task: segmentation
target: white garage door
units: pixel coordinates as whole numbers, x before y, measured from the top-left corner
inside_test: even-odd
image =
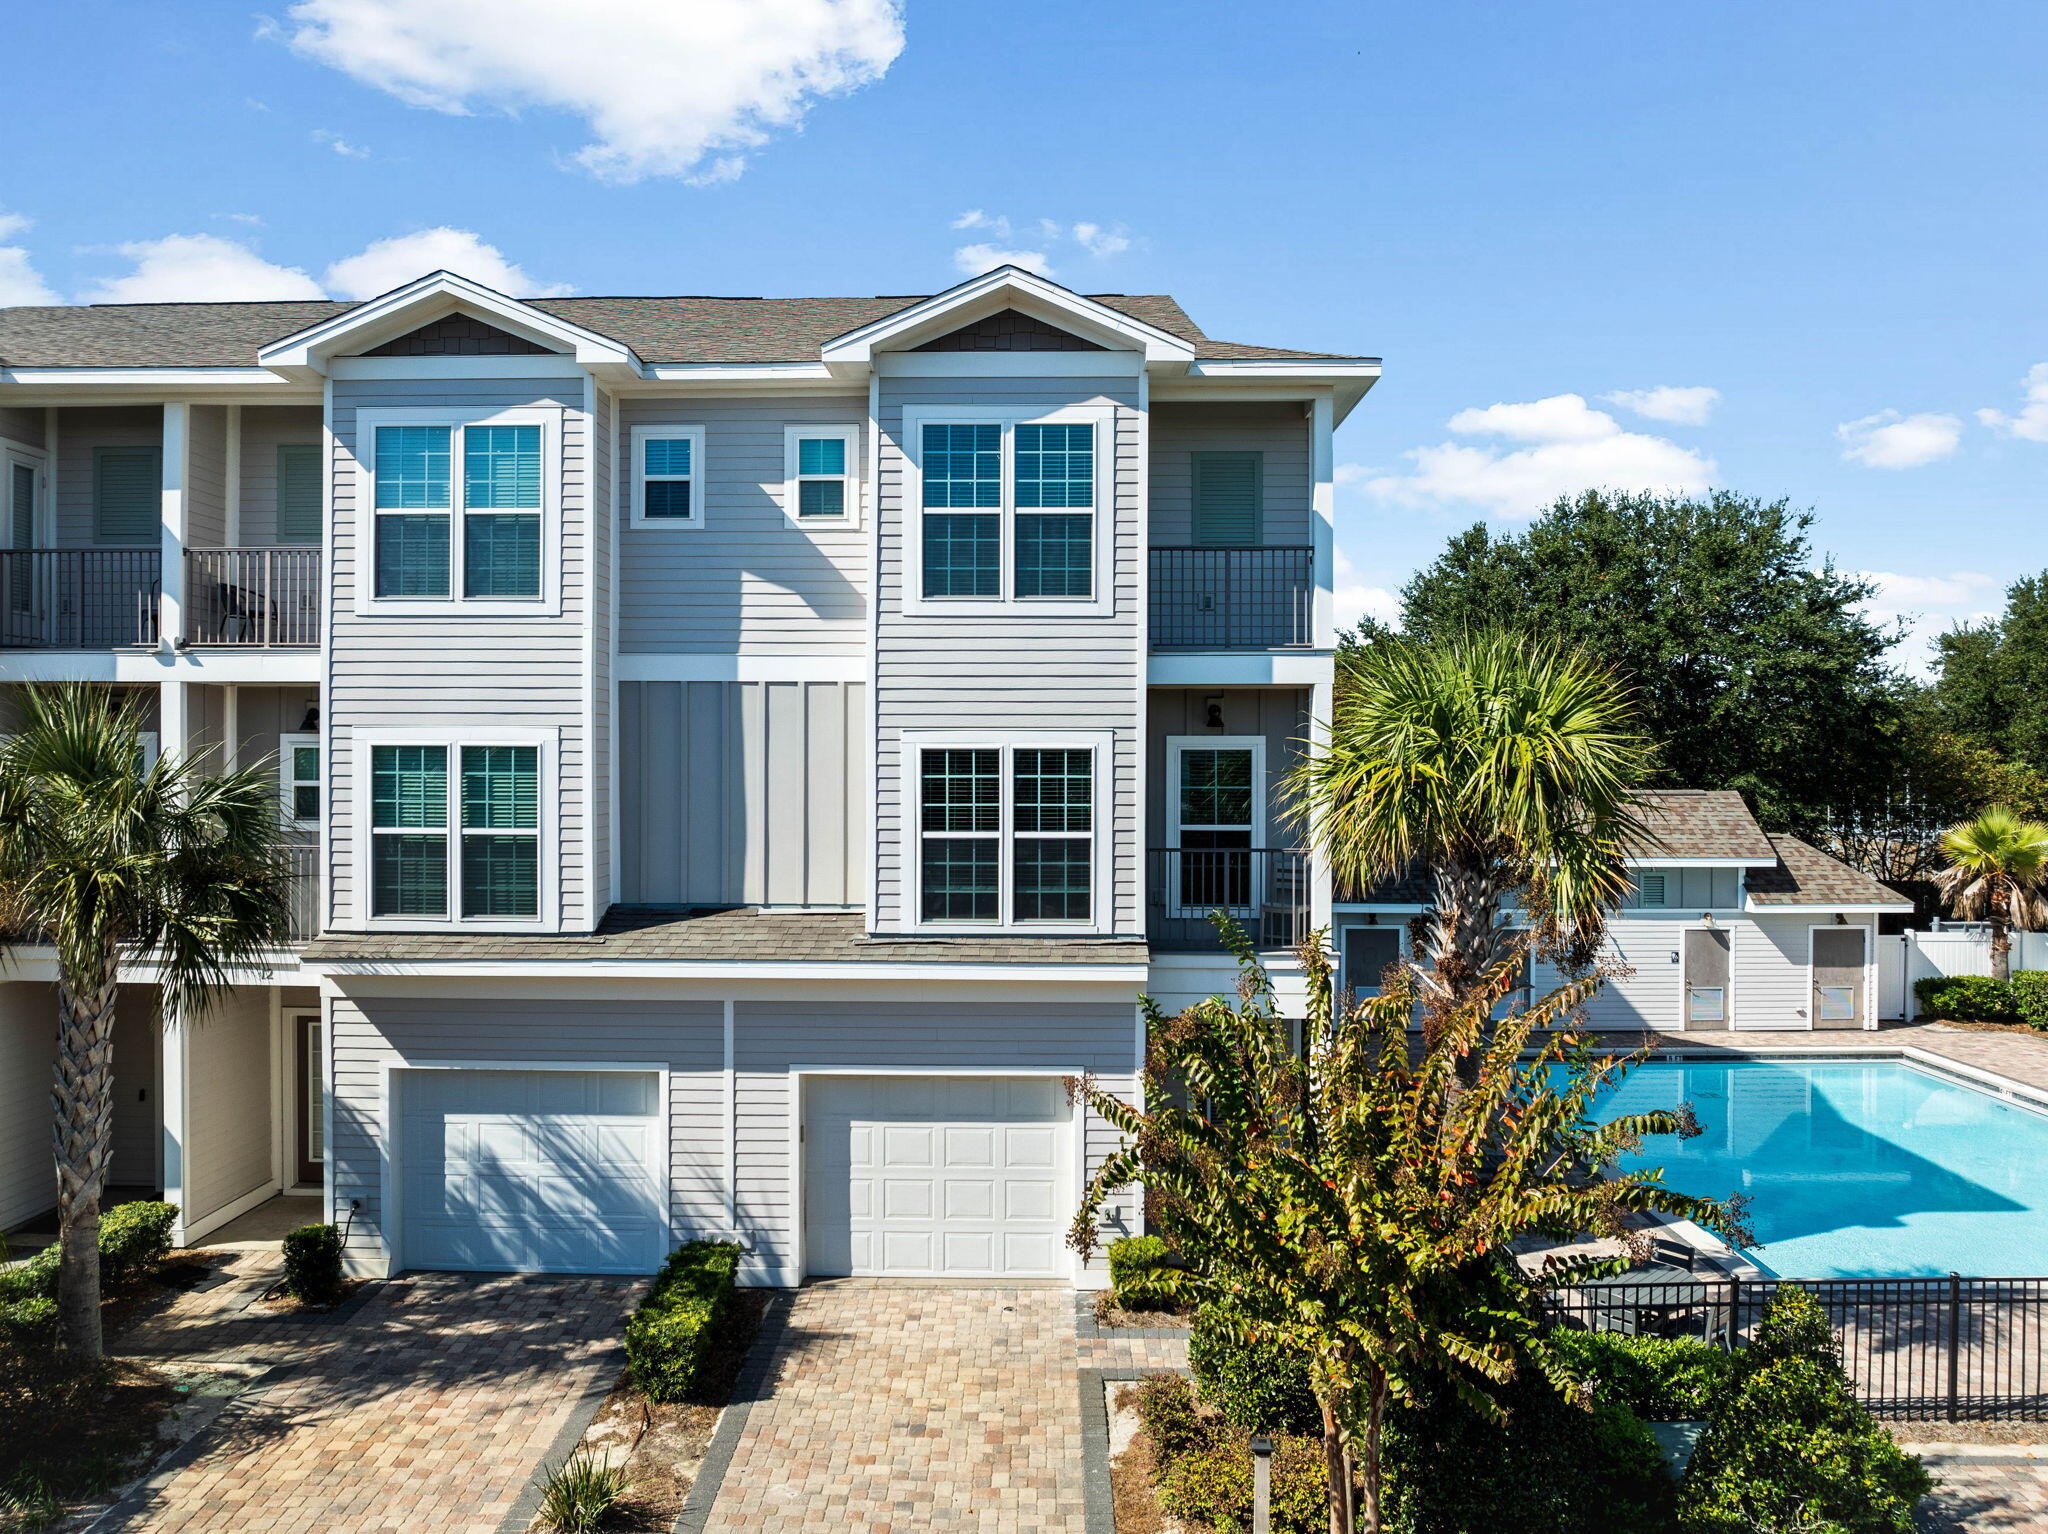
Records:
[[[1068,1271],[1061,1246],[1075,1198],[1067,1173],[1068,1111],[1060,1082],[1048,1078],[816,1077],[805,1087],[806,1253],[809,1272],[822,1276],[1056,1277]]]
[[[400,1148],[402,1260],[406,1267],[529,1272],[646,1273],[658,1267],[666,1249],[658,1150],[663,1143],[665,1118],[657,1110],[658,1076],[640,1072],[449,1070],[407,1071],[397,1089],[403,1128]]]

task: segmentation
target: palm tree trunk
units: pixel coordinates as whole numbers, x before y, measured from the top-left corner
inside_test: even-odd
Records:
[[[1447,858],[1432,870],[1432,905],[1424,920],[1418,979],[1423,1002],[1422,1024],[1425,1044],[1433,1049],[1452,1019],[1483,982],[1489,969],[1501,959],[1503,948],[1500,914],[1501,891],[1491,868],[1485,861]]]
[[[1992,978],[2002,983],[2010,980],[2010,889],[2006,876],[1998,875],[1992,878],[1988,910],[1991,940],[1990,955]]]
[[[82,990],[60,975],[57,988],[59,1037],[53,1089],[54,1109],[53,1137],[58,1189],[60,1261],[58,1277],[58,1334],[60,1347],[76,1357],[97,1359],[103,1355],[100,1309],[99,1223],[111,1149],[113,1027],[118,990],[117,960],[109,955],[94,983]]]

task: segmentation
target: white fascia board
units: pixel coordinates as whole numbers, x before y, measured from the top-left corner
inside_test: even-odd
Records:
[[[864,656],[797,656],[683,652],[627,652],[614,657],[613,670],[620,682],[761,682],[808,681],[854,682],[866,680],[867,662]]]
[[[1430,908],[1422,903],[1347,902],[1335,901],[1332,906],[1333,913],[1342,914],[1358,914],[1363,913],[1413,915],[1426,911]]]
[[[1779,864],[1775,857],[1676,856],[1643,856],[1624,858],[1625,866],[1640,868],[1713,868],[1717,867],[1774,868]]]
[[[644,370],[639,358],[622,343],[566,321],[449,271],[437,271],[264,347],[259,353],[259,363],[290,377],[325,374],[328,359],[345,343],[363,349],[403,334],[459,308],[474,311],[511,332],[541,344],[561,347],[581,366],[601,377],[641,377]]]
[[[625,392],[643,392],[662,384],[681,384],[707,387],[826,384],[844,393],[848,385],[822,363],[802,361],[738,364],[696,364],[664,363],[644,365],[639,383]]]
[[[240,388],[286,385],[287,378],[265,367],[0,367],[0,384],[24,387],[76,386],[185,389]]]
[[[1326,651],[1156,652],[1148,657],[1146,674],[1149,686],[1208,686],[1231,687],[1277,686],[1313,686],[1331,681],[1334,676],[1334,654]]]
[[[236,986],[309,985],[313,980],[312,972],[302,967],[297,954],[290,950],[279,950],[260,956],[233,971],[230,983]],[[56,950],[46,945],[21,945],[9,948],[6,978],[11,981],[53,982],[57,979]],[[155,963],[123,961],[118,975],[122,984],[156,984],[162,977]]]
[[[1193,361],[1193,344],[1023,269],[1007,264],[828,341],[820,351],[824,361],[836,374],[864,376],[879,349],[905,349],[922,340],[1011,306],[1053,320],[1089,338],[1143,353],[1146,363],[1182,369]]]
[[[321,679],[320,653],[314,646],[303,649],[271,651],[234,649],[167,651],[140,648],[98,651],[0,652],[0,683],[65,682],[141,684],[171,681],[222,684],[318,684]]]
[[[612,960],[497,961],[485,960],[412,961],[336,960],[304,964],[305,973],[323,976],[508,977],[607,979],[829,980],[835,982],[962,981],[1012,983],[1044,982],[1142,986],[1149,970],[1142,964],[1058,964],[828,962],[780,963],[752,961]]]
[[[1823,901],[1759,903],[1745,893],[1745,903],[1741,909],[1743,913],[1751,916],[1788,915],[1808,915],[1816,913],[1833,913],[1870,915],[1912,912],[1917,908],[1910,902],[1884,903],[1847,903]]]

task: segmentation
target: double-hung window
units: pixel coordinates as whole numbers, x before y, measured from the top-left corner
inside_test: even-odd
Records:
[[[546,412],[522,410],[478,420],[405,419],[397,412],[363,412],[361,430],[371,510],[371,598],[377,604],[426,604],[428,610],[504,614],[539,611],[556,584],[547,566],[548,522],[552,512],[554,422]]]
[[[371,743],[368,754],[370,788],[369,867],[370,915],[374,918],[531,923],[543,914],[541,825],[542,749],[536,743]]]
[[[1099,922],[1097,877],[1098,775],[1105,748],[1095,742],[1063,739],[1040,743],[990,744],[918,744],[911,749],[911,787],[916,807],[917,922],[930,926],[1095,927]]]
[[[1040,416],[973,417],[935,407],[905,412],[905,435],[916,462],[911,610],[931,613],[986,604],[1015,604],[1068,612],[1103,612],[1105,518],[1109,514],[1106,471],[1113,417],[1107,409],[1059,410]]]
[[[633,429],[630,521],[635,526],[684,530],[705,526],[705,432],[701,426],[638,426]]]
[[[321,816],[322,795],[321,748],[318,734],[292,732],[279,737],[279,775],[284,819],[301,828],[318,827]]]
[[[804,524],[850,524],[856,519],[859,482],[857,476],[859,428],[853,426],[833,427],[789,426],[785,432],[784,508],[791,519]]]

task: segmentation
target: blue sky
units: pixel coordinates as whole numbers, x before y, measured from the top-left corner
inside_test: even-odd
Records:
[[[958,278],[967,246],[1022,254],[1081,291],[1172,291],[1213,336],[1384,356],[1387,375],[1339,435],[1346,609],[1373,609],[1453,531],[1482,516],[1516,527],[1555,490],[1585,482],[1722,485],[1815,508],[1821,549],[1888,580],[1881,610],[1918,615],[1922,631],[1999,606],[2004,583],[2039,568],[2048,436],[2048,342],[2040,299],[2048,225],[2039,167],[2048,10],[2037,3],[1572,3],[1069,3],[1016,7],[857,0],[311,0],[258,15],[242,5],[88,0],[10,14],[10,149],[0,173],[0,302],[346,293],[440,263],[536,292],[916,293]]]

